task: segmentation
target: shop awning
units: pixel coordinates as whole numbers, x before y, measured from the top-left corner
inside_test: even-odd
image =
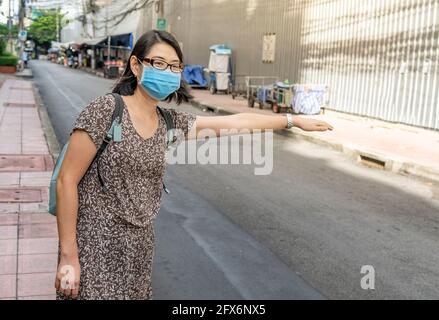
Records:
[[[81,44],[86,44],[92,46],[94,46],[100,44],[102,42],[107,40],[107,37],[99,37],[97,38],[87,39],[83,39]]]

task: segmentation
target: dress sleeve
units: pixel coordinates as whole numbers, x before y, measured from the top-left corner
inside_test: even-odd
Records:
[[[171,114],[171,115],[174,120],[175,126],[177,130],[177,136],[179,141],[183,140],[187,137],[188,133],[194,125],[196,121],[196,115],[192,114],[182,111],[174,109],[167,109]]]
[[[82,112],[79,115],[74,124],[70,135],[76,130],[83,130],[87,132],[90,137],[97,148],[99,148],[107,131],[110,124],[113,111],[114,111],[115,103],[114,97],[109,95],[103,96],[97,98],[84,108]]]

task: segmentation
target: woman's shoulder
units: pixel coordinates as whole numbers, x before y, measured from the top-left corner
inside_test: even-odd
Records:
[[[92,117],[96,116],[98,117],[102,117],[110,113],[110,116],[113,109],[114,110],[115,103],[115,99],[112,95],[108,94],[109,95],[103,95],[99,96],[94,99],[85,107],[81,113],[82,114],[86,114],[88,118],[89,117],[91,116]]]
[[[110,108],[110,109],[114,108],[115,103],[115,99],[113,95],[111,94],[105,94],[107,95],[102,95],[97,97],[89,103],[88,107],[95,108],[100,110],[104,110]]]
[[[87,105],[85,107],[81,112],[78,117],[77,121],[95,121],[95,119],[106,119],[110,117],[114,109],[115,103],[115,98],[111,95],[103,95],[97,97],[93,100]]]
[[[92,139],[96,146],[99,146],[105,133],[108,128],[114,108],[115,102],[114,97],[110,95],[103,95],[99,96],[89,103],[82,111],[77,118],[74,124],[72,132],[76,129],[81,129],[87,131]]]

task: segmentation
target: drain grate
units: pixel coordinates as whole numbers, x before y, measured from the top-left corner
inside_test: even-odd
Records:
[[[360,155],[360,162],[367,166],[379,169],[385,169],[386,163],[385,161],[379,160],[379,159],[364,155]]]
[[[4,103],[4,106],[9,107],[18,107],[33,108],[35,107],[35,103],[28,102],[30,103],[24,102],[8,102]]]
[[[51,171],[53,168],[53,162],[50,155],[0,155],[0,172],[33,171]]]
[[[40,189],[0,189],[0,203],[27,203],[42,202],[42,195]]]
[[[11,90],[32,90],[32,87],[10,87]]]

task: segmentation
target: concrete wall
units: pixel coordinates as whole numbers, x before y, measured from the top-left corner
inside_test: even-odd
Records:
[[[345,112],[435,129],[439,129],[439,92],[438,88],[439,64],[439,2],[435,0],[392,0],[380,1],[340,0],[165,0],[165,17],[168,21],[170,31],[174,33],[182,44],[187,63],[207,65],[209,56],[209,45],[223,43],[233,47],[236,75],[275,76],[298,83],[318,83],[330,85],[331,91],[331,108]],[[269,33],[276,34],[275,59],[273,63],[263,63],[262,58],[263,35]]]

